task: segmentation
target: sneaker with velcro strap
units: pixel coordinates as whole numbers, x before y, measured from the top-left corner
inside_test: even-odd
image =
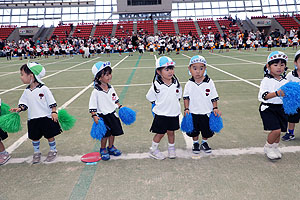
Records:
[[[283,137],[282,135],[282,140],[284,141],[288,141],[296,139],[295,138],[294,134],[286,133]]]
[[[100,153],[101,159],[105,161],[110,160],[110,156],[106,148],[100,148]]]
[[[48,153],[48,154],[44,162],[50,162],[54,161],[57,157],[58,152],[54,150],[50,150]]]
[[[165,155],[160,152],[159,149],[154,150],[153,152],[152,148],[149,153],[149,156],[152,158],[159,160],[164,160],[166,158]]]
[[[121,151],[117,149],[113,144],[111,148],[107,147],[107,152],[108,150],[109,155],[118,156],[119,156],[123,153]]]
[[[41,159],[41,153],[39,152],[37,152],[33,154],[33,157],[32,164],[35,164],[40,163]]]
[[[195,154],[199,154],[200,152],[200,144],[197,142],[198,143],[194,143],[193,146],[192,152]]]
[[[0,154],[0,165],[4,165],[11,157],[9,153],[4,153]]]
[[[207,142],[205,142],[201,144],[200,149],[201,150],[202,150],[206,153],[211,153],[212,151]]]

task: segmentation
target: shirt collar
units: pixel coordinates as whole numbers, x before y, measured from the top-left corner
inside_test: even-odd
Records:
[[[97,82],[96,84],[95,82],[94,87],[95,89],[99,91],[104,91]],[[107,84],[109,89],[111,88],[111,85],[109,84]]]
[[[39,83],[34,89],[37,88],[41,88],[44,84]],[[26,89],[30,89],[30,85],[29,84],[26,88]]]
[[[206,74],[204,79],[200,84],[206,82],[204,83],[208,83],[210,81],[210,77],[209,79],[208,74],[207,76]],[[198,83],[195,82],[194,77],[191,77],[189,80],[199,85]]]

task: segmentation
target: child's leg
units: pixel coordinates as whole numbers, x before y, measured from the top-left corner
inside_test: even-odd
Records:
[[[108,140],[108,147],[111,148],[112,148],[113,144],[114,144],[115,136],[110,136]]]
[[[149,153],[150,157],[160,160],[166,159],[165,158],[165,157],[158,149],[158,147],[159,143],[164,136],[164,134],[155,134],[155,136],[153,138],[151,149]]]
[[[268,134],[267,141],[269,144],[272,144],[276,142],[277,140],[279,143],[278,138],[280,138],[280,136],[281,130],[279,129],[275,130],[273,130]]]
[[[0,153],[5,152],[6,152],[5,149],[4,145],[0,140]]]
[[[48,143],[50,147],[50,151],[57,151],[56,148],[56,142],[54,137],[48,139]]]
[[[176,158],[175,145],[175,132],[173,131],[168,130],[167,132],[168,138],[168,156],[171,160],[172,159]]]
[[[40,141],[38,140],[32,140],[32,143],[34,150],[33,158],[32,163],[33,164],[39,163],[41,159],[40,145]]]
[[[107,148],[109,155],[119,156],[123,153],[121,151],[117,149],[114,145],[115,136],[110,136],[108,139],[108,148]]]
[[[101,149],[102,149],[106,148],[106,144],[107,144],[108,137],[104,137],[106,138],[101,139]]]

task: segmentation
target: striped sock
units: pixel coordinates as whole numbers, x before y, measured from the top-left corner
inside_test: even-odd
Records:
[[[0,155],[3,154],[7,154],[9,153],[5,150],[1,152],[0,151]]]
[[[39,153],[40,151],[39,146],[40,148],[40,141],[32,141],[32,144],[34,149],[34,153]]]
[[[51,142],[48,142],[50,147],[50,150],[53,151],[57,151],[56,148],[56,141],[55,140]]]

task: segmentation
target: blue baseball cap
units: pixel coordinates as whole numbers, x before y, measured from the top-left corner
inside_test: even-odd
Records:
[[[156,60],[156,69],[164,67],[173,66],[175,66],[176,63],[170,58],[166,56],[164,56],[160,57],[160,58]]]

